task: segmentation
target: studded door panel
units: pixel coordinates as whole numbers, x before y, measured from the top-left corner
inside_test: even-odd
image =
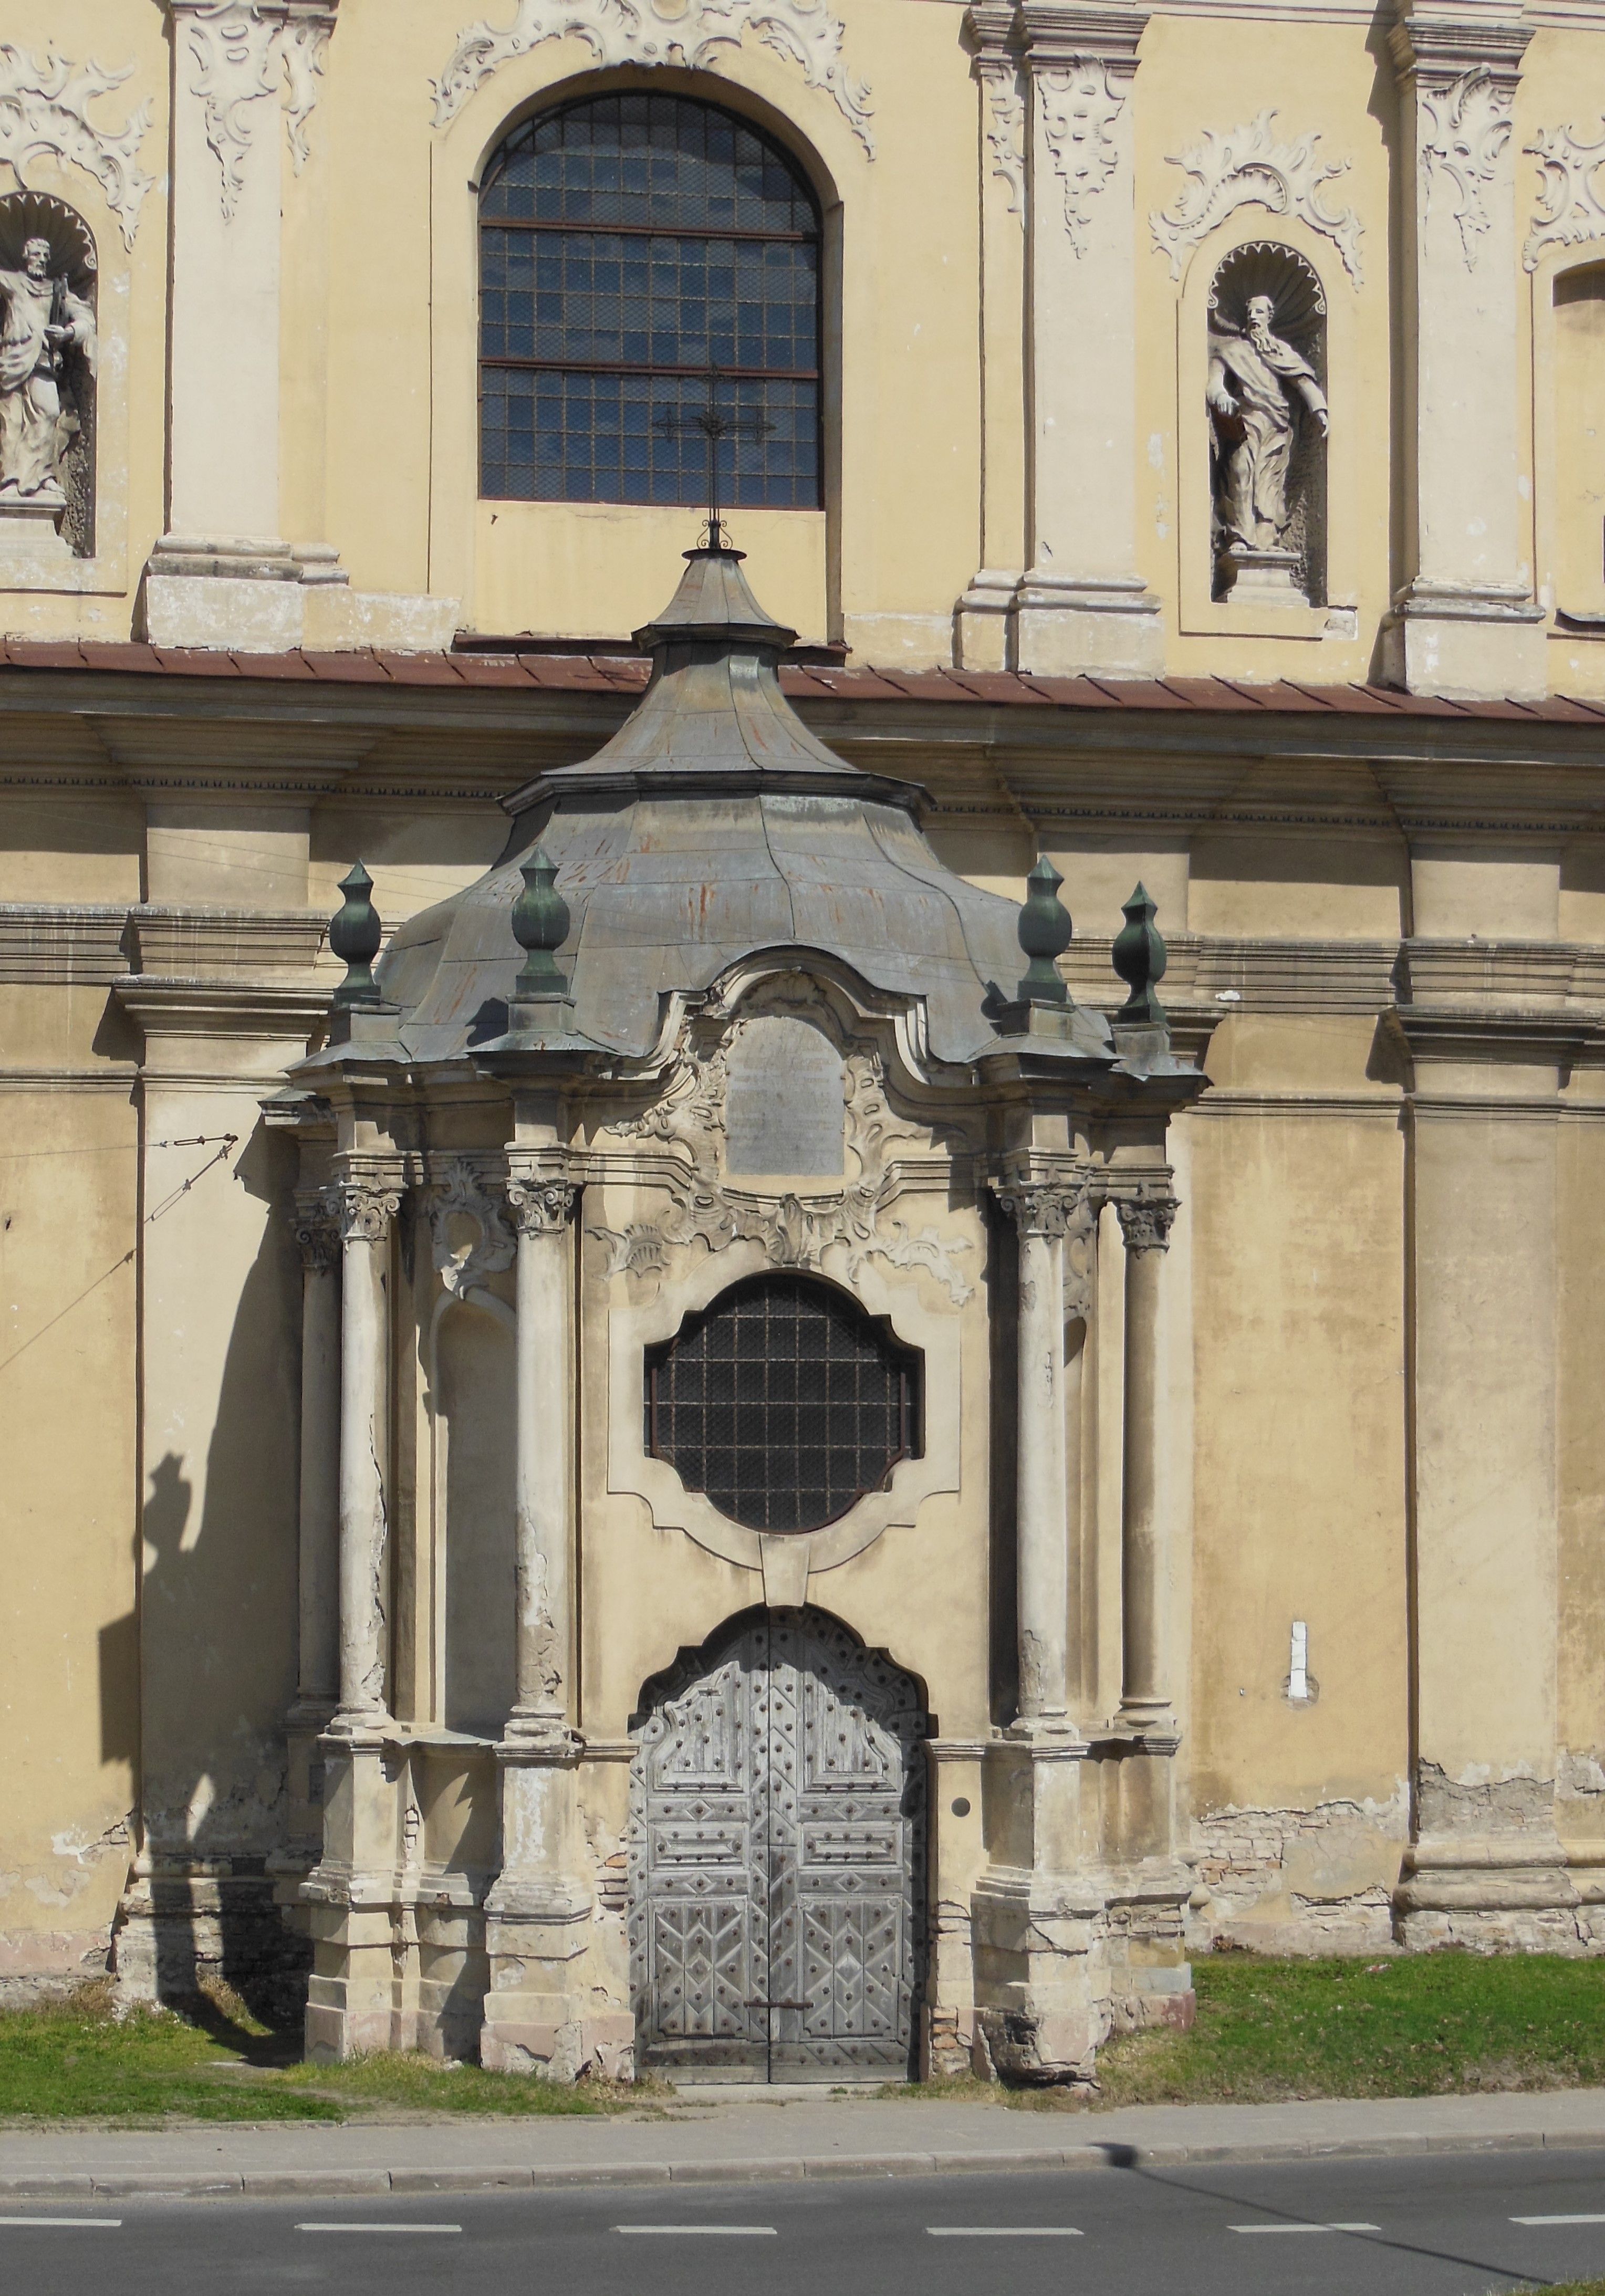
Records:
[[[631,1830],[632,1956],[639,2053],[643,2064],[738,2070],[784,2079],[832,2079],[853,2068],[901,2078],[909,2069],[923,1940],[923,1718],[913,1681],[823,1612],[750,1613],[655,1686],[633,1772]]]

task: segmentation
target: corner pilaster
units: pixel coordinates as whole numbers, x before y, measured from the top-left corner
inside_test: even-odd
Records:
[[[1383,632],[1387,675],[1410,691],[1454,698],[1541,698],[1546,690],[1544,611],[1535,601],[1519,487],[1515,160],[1511,144],[1513,100],[1532,27],[1498,1],[1455,9],[1411,8],[1404,0],[1390,37],[1400,87],[1404,165],[1405,493],[1404,578]]]
[[[1020,42],[1029,93],[1028,156],[1028,564],[1014,598],[1012,667],[1045,673],[1154,676],[1163,668],[1164,636],[1159,606],[1136,567],[1136,228],[1131,99],[1147,9],[1125,4],[1065,5],[1062,0],[1021,0]]]

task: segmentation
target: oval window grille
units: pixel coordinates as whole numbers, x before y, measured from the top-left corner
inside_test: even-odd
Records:
[[[921,1455],[919,1354],[902,1347],[848,1297],[822,1282],[789,1275],[765,1275],[733,1286],[646,1357],[645,1439],[648,1454],[672,1465],[687,1488],[703,1493],[720,1512],[747,1528],[776,1533],[809,1530],[835,1521],[871,1490],[884,1488],[899,1460]]]

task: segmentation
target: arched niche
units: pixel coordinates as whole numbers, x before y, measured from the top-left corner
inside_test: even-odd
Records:
[[[444,1500],[442,1718],[448,1729],[500,1738],[515,1694],[516,1578],[514,1465],[515,1384],[512,1320],[502,1303],[481,1292],[446,1307],[435,1339],[438,1487]]]
[[[1208,364],[1205,416],[1209,434],[1211,595],[1217,601],[1263,607],[1320,607],[1327,603],[1327,304],[1320,278],[1307,258],[1282,242],[1255,240],[1234,248],[1215,270],[1208,300]]]
[[[1594,262],[1559,271],[1552,280],[1554,440],[1552,481],[1553,587],[1555,606],[1566,616],[1593,620],[1605,616],[1605,263]]]

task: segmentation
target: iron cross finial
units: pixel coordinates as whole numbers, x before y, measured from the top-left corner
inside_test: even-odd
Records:
[[[707,395],[702,406],[666,405],[659,409],[653,425],[665,439],[674,439],[692,430],[700,432],[707,444],[707,548],[716,551],[727,547],[719,501],[718,449],[725,439],[765,439],[774,425],[759,408],[721,407],[717,398],[720,381],[732,381],[711,361],[702,379]]]

